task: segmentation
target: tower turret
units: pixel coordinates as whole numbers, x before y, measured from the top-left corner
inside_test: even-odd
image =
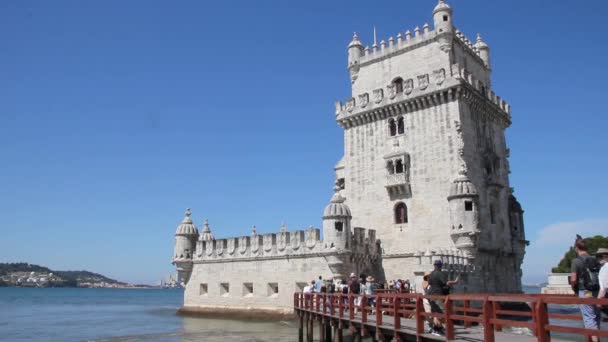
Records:
[[[490,51],[489,47],[482,39],[481,35],[477,33],[477,40],[475,46],[479,51],[479,55],[484,62],[486,68],[491,69],[490,60]]]
[[[190,208],[186,208],[185,216],[181,223],[176,229],[173,261],[172,263],[177,267],[178,277],[178,282],[185,284],[188,282],[192,271],[192,262],[195,249],[195,245],[199,234],[197,228],[192,221]]]
[[[360,67],[360,59],[364,52],[364,48],[362,44],[359,39],[358,34],[355,32],[352,40],[348,46],[348,69],[351,76],[351,82],[354,83],[357,78]]]
[[[479,232],[479,196],[476,188],[467,176],[466,170],[463,166],[459,173],[459,177],[454,180],[451,186],[450,193],[448,197],[451,227],[450,228],[451,236],[457,248],[463,251],[469,257],[473,256],[476,245],[476,237]]]
[[[452,8],[443,0],[439,0],[438,5],[434,8],[433,13],[434,27],[438,38],[441,45],[441,49],[445,51],[450,47],[452,42],[453,36],[454,26],[453,28]]]
[[[340,195],[340,187],[336,185],[334,194],[329,204],[325,209],[323,215],[323,239],[329,248],[334,247],[339,250],[342,250],[350,248],[351,233],[351,220],[352,216],[349,208],[345,203],[345,198]]]
[[[215,240],[215,238],[212,232],[211,232],[209,224],[207,219],[205,219],[204,227],[198,239],[200,241],[210,241]]]

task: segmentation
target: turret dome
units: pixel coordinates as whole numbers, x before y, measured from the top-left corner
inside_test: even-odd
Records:
[[[443,0],[439,0],[438,4],[436,6],[433,11],[433,15],[440,11],[446,11],[451,13],[452,11],[451,7]]]
[[[475,47],[477,47],[479,49],[489,48],[488,46],[483,40],[480,34],[478,32]]]
[[[209,224],[207,219],[206,219],[204,224],[204,228],[200,234],[199,239],[199,241],[210,241],[215,240],[215,238],[212,232],[211,232]]]
[[[363,47],[363,45],[359,39],[358,34],[355,32],[354,32],[352,41],[350,43],[348,46],[348,48],[350,48],[354,46],[361,47]]]
[[[190,208],[186,208],[185,216],[183,220],[176,230],[176,235],[198,235],[198,231],[197,228],[192,221]]]
[[[448,199],[460,197],[468,197],[477,196],[478,194],[477,190],[474,184],[471,182],[466,173],[466,170],[463,169],[459,172],[460,176],[454,180],[452,184],[450,189],[450,193]]]
[[[352,218],[351,212],[349,208],[345,203],[345,198],[340,195],[338,190],[333,196],[328,206],[324,209],[323,219],[332,218]]]

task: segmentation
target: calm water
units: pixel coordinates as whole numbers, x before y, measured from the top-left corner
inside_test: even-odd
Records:
[[[297,341],[297,330],[295,322],[253,322],[182,317],[175,314],[183,302],[183,290],[130,289],[26,288],[0,288],[0,341],[18,342],[23,341],[74,341],[133,342],[144,341],[157,342],[224,341],[236,340],[247,341]],[[577,307],[566,308],[565,307],[549,309],[554,312],[567,313],[578,313]],[[537,293],[539,288],[524,288],[527,293]],[[559,322],[577,326],[578,322]],[[522,333],[526,331],[512,331]]]
[[[297,329],[293,322],[243,322],[202,318],[189,318],[176,315],[176,311],[183,302],[183,290],[137,289],[22,288],[0,288],[0,341],[18,342],[23,341],[99,341],[110,342],[115,341],[126,342],[149,341],[159,342],[222,341],[238,340],[247,341],[293,341],[297,339]]]

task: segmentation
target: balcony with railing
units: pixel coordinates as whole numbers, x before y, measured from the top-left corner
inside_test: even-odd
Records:
[[[395,173],[386,175],[385,187],[391,195],[407,195],[410,193],[409,174],[405,172],[400,173]]]

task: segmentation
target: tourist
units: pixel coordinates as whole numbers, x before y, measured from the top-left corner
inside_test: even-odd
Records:
[[[420,294],[427,295],[429,295],[430,288],[429,281],[430,272],[423,275],[423,280],[421,285]],[[433,333],[434,321],[433,317],[425,316],[425,320],[428,326],[428,333]],[[423,298],[423,305],[425,312],[429,313],[433,312],[431,310],[431,306],[429,301],[427,298]]]
[[[303,293],[312,293],[314,292],[315,284],[315,280],[312,280],[310,284],[310,285],[305,286],[303,290]]]
[[[600,264],[602,264],[602,268],[600,270],[598,277],[600,288],[597,298],[599,299],[608,298],[608,248],[599,248],[596,255],[599,260]],[[608,306],[604,306],[598,305],[604,314],[608,316]]]
[[[402,283],[400,279],[397,279],[394,286],[395,290],[396,293],[400,293],[402,288]]]
[[[323,284],[322,276],[320,276],[319,275],[318,280],[315,284],[315,292],[320,293],[322,288]]]
[[[440,260],[434,260],[434,271],[430,275],[428,280],[430,288],[429,295],[449,295],[450,286],[458,283],[458,279],[450,281],[446,272],[442,271],[443,262]],[[431,312],[442,314],[444,313],[444,299],[438,300],[430,300]],[[443,329],[443,318],[439,318],[435,321],[435,325],[433,329],[432,334],[440,336],[444,334]]]
[[[374,306],[374,296],[376,287],[375,280],[372,276],[368,276],[366,279],[365,290],[365,294],[367,298],[367,305],[370,306]]]
[[[599,268],[599,264],[594,256],[589,255],[587,247],[583,239],[578,236],[575,245],[575,251],[578,257],[573,260],[571,264],[571,284],[574,291],[578,294],[579,298],[590,298],[597,297],[599,290],[599,284],[595,283],[597,280],[597,274],[596,272]],[[587,329],[599,329],[600,325],[600,309],[595,305],[589,305],[581,304],[579,306],[583,320],[584,327]],[[591,336],[593,342],[599,341],[598,336]]]

